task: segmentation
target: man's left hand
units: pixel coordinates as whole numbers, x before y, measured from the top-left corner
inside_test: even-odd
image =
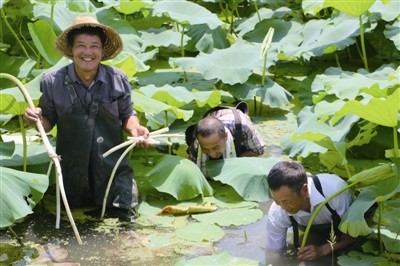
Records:
[[[322,256],[322,253],[319,246],[314,245],[308,245],[303,248],[299,248],[298,252],[297,253],[298,257],[296,258],[303,260],[314,260]]]

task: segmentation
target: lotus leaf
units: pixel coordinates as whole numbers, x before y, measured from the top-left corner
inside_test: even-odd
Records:
[[[194,198],[200,195],[205,196],[209,196],[213,194],[213,189],[208,183],[198,167],[194,163],[187,159],[178,156],[168,155],[164,155],[156,161],[153,169],[146,174],[152,186],[156,188],[158,191],[167,193],[179,200],[186,200]]]
[[[202,223],[191,223],[187,225],[176,230],[176,234],[179,238],[190,241],[197,242],[214,242],[219,240],[223,238],[225,234],[224,230],[217,226],[212,224]]]
[[[19,220],[32,213],[32,209],[41,199],[48,187],[49,182],[47,175],[24,172],[4,167],[0,167],[0,222],[0,228],[4,228],[12,225]]]
[[[212,179],[217,180],[225,184],[232,186],[237,192],[240,195],[246,200],[257,201],[266,201],[269,197],[269,190],[267,182],[267,176],[271,168],[278,162],[283,160],[277,157],[262,158],[260,157],[243,157],[239,158],[233,158],[222,160],[217,160],[213,161],[209,160],[206,163],[206,167],[209,174]]]
[[[176,266],[192,266],[196,265],[200,266],[205,265],[211,266],[226,265],[240,265],[257,266],[262,265],[257,261],[256,261],[246,258],[240,258],[231,256],[227,251],[222,251],[222,252],[216,255],[206,256],[202,256],[191,259],[186,261],[182,260],[178,261],[175,265]]]

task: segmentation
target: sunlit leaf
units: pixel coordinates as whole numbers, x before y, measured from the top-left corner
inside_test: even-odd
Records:
[[[38,174],[19,171],[4,167],[0,167],[0,222],[0,228],[4,228],[12,225],[19,220],[32,213],[32,210],[36,204],[40,201],[44,193],[48,187],[48,177],[42,174]]]
[[[212,179],[220,181],[231,186],[246,200],[251,200],[260,202],[265,201],[270,197],[268,195],[269,189],[266,178],[271,168],[278,162],[282,160],[282,159],[275,157],[264,158],[258,157],[243,157],[239,158],[233,158],[222,160],[206,161],[206,167],[209,174]]]
[[[152,186],[156,188],[159,191],[167,193],[179,200],[185,200],[197,197],[198,195],[209,196],[213,194],[213,190],[196,164],[187,159],[177,156],[169,155],[165,155],[156,161],[154,168],[146,174]]]
[[[390,164],[383,164],[363,171],[354,175],[350,178],[347,181],[348,184],[358,183],[358,187],[365,187],[371,185],[389,178],[394,176],[397,173],[393,170],[392,165],[392,164],[388,163]]]
[[[219,240],[222,239],[225,234],[224,230],[222,229],[218,226],[210,224],[204,223],[192,223],[184,227],[177,229],[175,233],[179,238],[195,242],[214,242]]]
[[[345,1],[329,0],[325,0],[324,3],[324,7],[328,7],[331,6],[341,11],[342,12],[352,16],[360,16],[366,12],[375,2],[377,0],[357,0]]]
[[[360,103],[359,101],[355,100],[348,101],[342,108],[342,109],[335,113],[335,117],[331,121],[333,125],[341,118],[349,114],[353,114],[358,116],[364,119],[382,126],[393,127],[397,127],[398,120],[397,115],[400,108],[400,90],[396,90],[392,95],[388,96],[386,100],[375,98],[371,99],[367,104]]]
[[[181,107],[195,100],[200,107],[207,104],[211,107],[217,106],[220,102],[221,95],[220,91],[216,90],[212,91],[195,91],[189,92],[186,88],[181,86],[177,86],[173,87],[167,84],[161,87],[156,87],[153,85],[143,86],[138,90],[147,96],[172,106]]]
[[[150,2],[137,0],[132,0],[134,1],[121,1],[119,4],[119,6],[114,6],[114,7],[117,11],[126,15],[132,14],[137,11],[138,11],[142,8],[150,5]]]
[[[154,4],[153,9],[153,16],[161,16],[162,14],[166,14],[170,17],[177,22],[181,24],[189,24],[193,25],[206,23],[211,29],[215,29],[217,27],[222,25],[223,23],[217,16],[205,8],[197,4],[188,1],[180,0],[168,0],[164,1],[158,1]]]
[[[169,62],[171,66],[177,65],[185,71],[188,71],[194,68],[202,74],[204,78],[208,80],[216,78],[220,78],[225,83],[232,85],[236,83],[244,83],[252,73],[254,69],[262,69],[262,65],[259,59],[259,55],[261,44],[255,45],[239,39],[236,43],[227,49],[219,50],[215,49],[211,54],[200,53],[197,57],[177,58],[170,58]]]

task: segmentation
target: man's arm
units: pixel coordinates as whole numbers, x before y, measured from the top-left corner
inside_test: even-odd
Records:
[[[320,246],[310,245],[305,246],[304,248],[300,248],[298,251],[298,259],[305,260],[314,260],[320,257],[322,257],[332,253],[332,248],[329,242],[327,242],[327,243]],[[342,234],[338,241],[333,245],[333,249],[334,251],[345,248],[354,243],[357,239],[358,238],[354,238],[347,234]]]

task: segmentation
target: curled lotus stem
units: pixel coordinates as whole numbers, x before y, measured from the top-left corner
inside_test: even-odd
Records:
[[[52,146],[49,141],[45,131],[39,119],[36,123],[36,127],[40,133],[43,143],[50,158],[54,163],[56,168],[56,177],[57,191],[59,188],[64,204],[65,208],[75,235],[79,244],[81,245],[82,241],[81,239],[70,210],[68,202],[66,196],[63,184],[63,180],[60,162],[60,158],[55,152]],[[28,92],[22,83],[15,77],[9,74],[5,73],[0,73],[0,78],[5,78],[10,80],[17,84],[17,85],[22,92],[31,109],[34,110],[35,106]],[[59,201],[59,197],[57,197],[57,220],[59,223],[59,207],[60,203]],[[56,223],[56,228],[58,228],[57,225]]]
[[[116,171],[119,165],[122,160],[128,153],[132,149],[133,149],[140,140],[145,140],[149,143],[156,144],[164,143],[168,145],[172,145],[172,143],[168,141],[161,140],[157,140],[157,138],[174,137],[185,137],[181,134],[162,134],[169,131],[168,127],[162,129],[154,131],[150,133],[148,138],[144,138],[143,136],[137,137],[127,137],[128,141],[122,143],[112,148],[103,154],[103,159],[109,155],[117,150],[129,145],[130,145],[121,155],[115,165],[111,174],[104,196],[102,209],[101,218],[103,218],[105,213],[106,208],[106,204],[110,188]]]

